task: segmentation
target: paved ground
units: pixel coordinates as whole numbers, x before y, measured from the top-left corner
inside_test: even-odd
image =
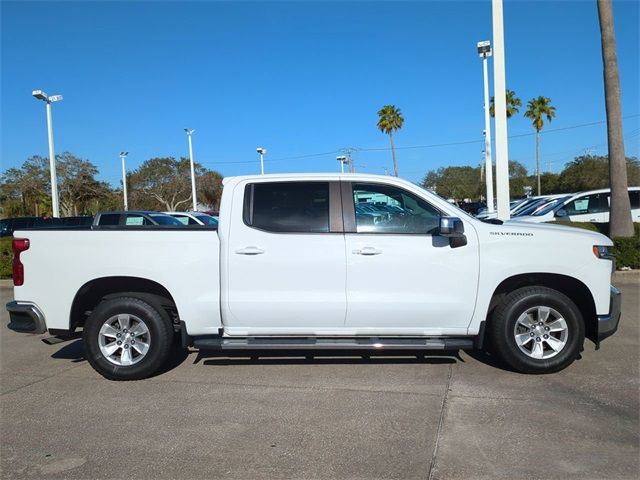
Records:
[[[595,352],[590,343],[579,361],[562,373],[545,376],[523,376],[491,365],[490,359],[475,356],[411,358],[271,359],[219,358],[198,359],[192,352],[176,368],[147,381],[121,383],[102,380],[84,360],[79,341],[52,346],[43,345],[39,335],[14,334],[6,329],[7,313],[0,314],[1,478],[230,478],[249,479],[298,478],[547,479],[608,479],[639,478],[639,446],[640,284],[637,276],[622,280],[624,314],[620,331]],[[2,305],[11,298],[11,289],[0,285]]]

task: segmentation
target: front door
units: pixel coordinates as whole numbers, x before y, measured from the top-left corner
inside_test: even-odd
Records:
[[[345,234],[347,262],[347,308],[346,333],[376,335],[415,335],[466,334],[475,306],[479,268],[478,239],[471,224],[465,224],[467,241],[465,246],[451,247],[447,238],[436,235],[442,212],[420,196],[399,187],[378,183],[355,183],[343,185],[343,195],[352,205],[344,204],[345,215],[351,211],[355,221],[355,232]],[[350,222],[345,216],[345,230]]]
[[[306,335],[339,334],[344,326],[346,307],[345,281],[346,273],[345,247],[342,223],[339,183],[326,181],[285,182],[257,181],[236,187],[229,240],[226,249],[228,278],[225,320],[225,333],[232,335]]]

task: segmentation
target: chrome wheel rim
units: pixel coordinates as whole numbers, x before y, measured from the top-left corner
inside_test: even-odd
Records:
[[[138,363],[145,357],[149,350],[150,342],[150,335],[148,327],[139,317],[129,314],[118,314],[106,320],[99,331],[98,340],[99,347],[102,354],[109,362],[119,366],[130,366]]]
[[[568,327],[566,321],[559,312],[552,308],[545,306],[536,306],[526,310],[517,320],[514,327],[514,335],[516,343],[519,349],[529,357],[537,360],[548,359],[553,357],[560,353],[566,345],[568,337]]]

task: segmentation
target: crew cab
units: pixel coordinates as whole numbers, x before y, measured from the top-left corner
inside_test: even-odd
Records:
[[[610,238],[596,233],[555,225],[477,220],[440,197],[409,182],[394,177],[356,174],[284,174],[225,178],[218,226],[93,226],[86,230],[27,230],[15,232],[13,274],[15,300],[9,303],[10,329],[67,338],[82,334],[87,361],[104,377],[116,380],[140,379],[154,374],[168,360],[173,342],[203,350],[417,350],[489,349],[515,370],[528,373],[547,373],[564,369],[578,357],[586,337],[597,344],[616,331],[620,315],[620,293],[610,285],[613,264]],[[365,205],[374,206],[379,216],[356,214]]]

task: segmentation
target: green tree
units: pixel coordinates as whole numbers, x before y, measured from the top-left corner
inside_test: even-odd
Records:
[[[57,168],[58,192],[62,216],[76,216],[82,214],[94,213],[94,207],[99,207],[102,201],[109,197],[112,193],[112,188],[105,182],[98,181],[95,177],[98,173],[98,169],[91,161],[77,157],[67,151],[62,154],[56,156]]]
[[[555,107],[551,105],[551,98],[540,96],[529,101],[527,106],[527,110],[524,114],[524,116],[532,120],[533,127],[536,131],[536,166],[537,188],[537,194],[541,196],[540,165],[539,149],[540,141],[540,132],[544,126],[544,118],[546,118],[550,123],[555,116]]]
[[[559,189],[559,174],[554,173],[550,172],[545,172],[541,174],[541,190],[543,195],[547,195],[557,193],[562,193]],[[532,177],[530,177],[530,180],[537,180]]]
[[[525,196],[525,187],[529,186],[530,181],[526,167],[518,161],[512,160],[508,161],[510,198],[519,198]]]
[[[399,173],[397,164],[393,134],[398,130],[402,128],[404,121],[404,119],[399,108],[393,105],[385,105],[378,112],[378,117],[377,127],[382,132],[389,135],[391,145],[394,174],[397,177]]]
[[[188,158],[175,159],[171,157],[153,158],[146,161],[137,169],[133,171],[127,176],[130,195],[130,204],[139,209],[173,211],[187,208],[191,200],[191,186],[190,163]],[[195,162],[194,167],[196,178],[196,186],[202,186],[197,193],[199,203],[214,206],[219,202],[221,178],[220,174],[206,169],[200,164]]]
[[[577,157],[572,161],[567,163],[558,178],[557,185],[558,192],[562,193],[566,193],[605,188],[609,187],[609,167],[610,163],[607,156],[582,155]],[[633,185],[640,184],[640,162],[635,158],[626,158],[626,175]]]
[[[2,215],[7,216],[16,216],[33,215],[38,216],[51,213],[49,160],[40,156],[32,156],[26,160],[20,168],[11,168],[5,171],[0,178],[0,200],[2,204]]]
[[[515,91],[507,89],[506,92],[506,112],[507,118],[510,118],[519,112],[519,108],[522,104],[521,99],[517,97]],[[491,117],[495,117],[495,99],[493,95],[490,99],[490,104],[489,111]]]
[[[428,171],[422,182],[423,187],[434,191],[444,198],[452,198],[456,200],[475,199],[480,197],[482,189],[479,167],[463,166],[453,166],[451,167],[442,167],[437,170]]]
[[[208,170],[196,178],[197,192],[199,202],[208,206],[213,210],[219,210],[219,206],[223,188],[222,184],[223,176],[217,172]]]
[[[609,162],[609,177],[611,192],[610,219],[610,229],[609,234],[612,238],[619,237],[630,237],[634,234],[628,190],[628,180],[626,175],[622,120],[621,111],[621,97],[612,6],[611,0],[597,0],[600,27],[604,75],[605,102],[606,106]]]

